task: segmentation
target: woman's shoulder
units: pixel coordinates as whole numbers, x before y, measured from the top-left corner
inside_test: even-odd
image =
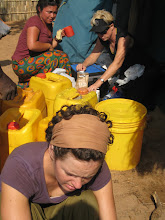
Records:
[[[126,37],[128,34],[128,32],[127,31],[120,28],[121,27],[116,27],[116,34],[118,38],[122,37]]]
[[[43,153],[48,147],[48,143],[46,142],[29,142],[31,143],[27,143],[18,147],[14,149],[12,153],[11,153],[9,157],[18,156],[26,158],[31,157],[31,158],[36,157],[36,155],[40,154],[43,150]]]
[[[17,164],[21,164],[24,166],[33,167],[37,167],[42,159],[46,150],[48,147],[48,143],[46,142],[32,142],[20,146],[14,149],[10,155],[8,157],[4,166],[4,169],[6,166],[10,166],[11,167],[16,165]]]
[[[38,15],[36,15],[31,17],[27,20],[26,25],[27,27],[34,26],[38,26],[36,27],[40,26],[39,27],[43,24],[42,23]]]
[[[125,39],[127,37],[134,40],[134,37],[126,30],[121,29],[120,27],[116,27],[117,29],[116,33],[117,32],[116,36],[117,40],[117,42],[120,38],[124,37]]]
[[[42,178],[43,180],[43,160],[44,154],[48,146],[48,143],[44,142],[34,142],[36,143],[31,143],[25,144],[15,149],[9,156],[2,170],[1,177],[1,181],[2,181],[8,185],[16,189],[28,198],[35,194],[38,189],[38,181]]]
[[[39,21],[40,19],[38,15],[35,15],[31,17],[26,21],[28,22],[35,21]]]

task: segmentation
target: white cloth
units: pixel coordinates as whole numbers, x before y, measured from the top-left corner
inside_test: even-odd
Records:
[[[138,78],[143,75],[145,68],[145,66],[144,65],[136,64],[132,66],[127,69],[124,73],[125,77],[126,76],[123,80],[119,79],[116,81],[119,85],[120,86],[121,86],[127,83],[131,80],[135,80],[138,76]]]
[[[67,74],[66,75],[66,70],[62,68],[57,68],[53,71],[52,72],[63,76],[68,78],[72,83],[72,87],[74,87],[75,89],[76,83],[76,82],[74,78],[75,77],[72,77]]]

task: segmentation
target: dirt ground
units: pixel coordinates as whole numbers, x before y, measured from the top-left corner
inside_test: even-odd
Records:
[[[151,195],[156,191],[160,199],[162,206],[160,218],[152,218],[152,220],[160,219],[165,219],[165,151],[165,110],[164,106],[165,102],[165,92],[162,87],[161,91],[158,95],[156,108],[149,114],[153,118],[148,122],[144,132],[144,136],[143,140],[142,151],[140,162],[136,168],[128,171],[112,171],[112,175],[115,200],[118,218],[120,220],[146,220],[150,219],[150,215],[155,208]],[[25,22],[10,22],[6,23],[11,26],[11,32],[0,40],[0,63],[4,71],[11,79],[17,83],[18,79],[14,73],[11,66],[11,56],[13,55],[20,33]]]

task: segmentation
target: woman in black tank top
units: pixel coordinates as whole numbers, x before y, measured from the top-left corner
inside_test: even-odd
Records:
[[[132,37],[129,34],[114,26],[114,19],[110,12],[103,10],[98,10],[93,16],[91,20],[91,25],[93,26],[91,30],[92,31],[98,34],[98,38],[96,42],[96,44],[91,54],[86,58],[82,64],[78,64],[77,67],[77,71],[85,71],[87,66],[94,64],[97,60],[101,54],[104,48],[108,49],[108,52],[110,56],[113,61],[109,66],[102,76],[92,85],[87,89],[90,91],[96,91],[96,89],[100,87],[103,83],[116,74],[121,67],[125,66],[126,60],[127,55],[129,55],[129,50],[133,47],[134,41]]]

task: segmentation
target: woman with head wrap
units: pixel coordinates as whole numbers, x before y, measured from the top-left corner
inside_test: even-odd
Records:
[[[99,219],[104,220],[109,219],[116,220],[116,214],[112,189],[112,182],[110,172],[104,158],[107,151],[107,144],[113,142],[113,137],[110,133],[108,127],[111,127],[111,121],[106,121],[107,117],[104,113],[100,113],[88,106],[81,107],[75,106],[69,106],[61,109],[52,119],[46,131],[47,142],[38,142],[25,144],[15,149],[9,156],[3,168],[1,177],[2,183],[2,202],[1,209],[2,220],[9,219],[22,219],[26,220],[35,219],[51,219],[76,220],[78,219],[95,220]]]

